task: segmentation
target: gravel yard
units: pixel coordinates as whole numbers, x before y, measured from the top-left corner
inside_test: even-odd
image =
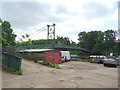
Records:
[[[2,79],[3,77],[2,83],[2,87],[5,88],[118,88],[118,68],[106,67],[105,67],[101,64],[96,64],[84,62],[77,62],[73,61],[67,62],[60,64],[61,69],[50,68],[27,60],[23,60],[22,67],[23,71],[24,71],[23,75],[17,75],[11,74],[7,72],[3,71],[2,74]]]

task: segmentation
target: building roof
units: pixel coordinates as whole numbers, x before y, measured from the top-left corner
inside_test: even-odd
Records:
[[[40,52],[49,51],[53,51],[53,49],[27,49],[25,50],[21,50],[18,52]]]

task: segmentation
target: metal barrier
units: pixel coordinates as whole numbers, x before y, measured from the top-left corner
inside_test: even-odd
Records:
[[[21,69],[21,60],[22,62],[21,58],[14,56],[3,53],[2,56],[2,66],[5,67],[11,68],[17,71],[20,71]]]

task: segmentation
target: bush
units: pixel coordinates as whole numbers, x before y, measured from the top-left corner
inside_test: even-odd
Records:
[[[40,64],[44,65],[55,68],[60,69],[61,69],[59,65],[57,64],[52,64],[49,62],[37,62]]]
[[[52,64],[49,62],[47,62],[48,67],[50,65]]]
[[[55,68],[60,69],[62,68],[57,64],[56,63]]]

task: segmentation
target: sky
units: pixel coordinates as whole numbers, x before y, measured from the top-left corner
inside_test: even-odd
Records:
[[[0,14],[0,17],[2,17],[2,20],[6,20],[6,21],[10,22],[11,26],[13,30],[17,36],[16,40],[18,41],[21,39],[21,35],[24,35],[25,33],[30,34],[30,38],[33,39],[47,39],[47,26],[48,24],[51,25],[54,23],[56,24],[56,35],[70,38],[70,40],[72,40],[76,42],[78,42],[78,34],[81,32],[86,31],[86,32],[95,30],[100,31],[104,31],[109,29],[118,30],[118,1],[120,0],[35,0],[31,1],[25,0],[15,0],[17,1],[11,0],[2,0],[2,3],[1,1],[0,5],[2,5],[2,14]],[[41,32],[42,29],[41,28],[45,29],[42,31]]]

